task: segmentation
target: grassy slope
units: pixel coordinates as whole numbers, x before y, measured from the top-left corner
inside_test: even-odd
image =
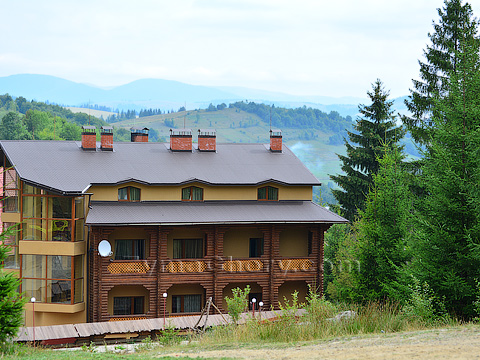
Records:
[[[173,120],[175,128],[182,128],[185,120],[185,126],[193,131],[204,128],[213,128],[217,130],[217,142],[254,143],[269,143],[269,125],[261,121],[258,116],[234,108],[227,108],[220,111],[208,112],[204,110],[171,113],[122,121],[112,124],[117,127],[123,127],[128,129],[133,126],[143,126],[156,129],[164,139],[168,139],[170,127],[165,125],[164,120]],[[335,153],[345,154],[345,149],[343,145],[337,146],[328,145],[328,139],[334,133],[326,133],[313,129],[318,138],[309,141],[299,140],[299,136],[305,133],[306,129],[294,129],[288,128],[283,130],[284,141],[316,176],[325,184],[329,181],[328,174],[335,174],[340,172],[340,163]],[[240,122],[245,123],[258,124],[250,127],[239,127]],[[196,139],[196,133],[192,138]]]

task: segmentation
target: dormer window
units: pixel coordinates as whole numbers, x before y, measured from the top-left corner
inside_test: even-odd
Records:
[[[191,187],[183,188],[182,191],[182,201],[203,201],[203,189],[198,187],[192,186]]]
[[[130,186],[118,189],[118,200],[121,201],[129,201],[133,202],[136,201],[140,201],[140,189],[135,187]]]
[[[273,187],[269,186],[265,186],[265,187],[258,188],[258,200],[269,201],[278,201],[278,188]]]

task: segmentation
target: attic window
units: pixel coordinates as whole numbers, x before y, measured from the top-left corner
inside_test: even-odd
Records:
[[[191,187],[183,188],[182,191],[182,201],[203,201],[203,189],[198,187],[192,186]]]
[[[136,201],[140,201],[140,189],[135,187],[130,186],[118,189],[118,200],[121,201],[129,201],[133,202]]]
[[[258,188],[258,200],[269,201],[278,201],[278,188],[273,187],[269,186],[265,186],[265,187]]]

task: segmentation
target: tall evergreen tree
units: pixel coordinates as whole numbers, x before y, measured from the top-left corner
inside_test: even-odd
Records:
[[[426,191],[420,207],[417,212],[415,230],[415,256],[412,266],[413,272],[422,282],[426,281],[439,297],[444,297],[447,308],[458,315],[468,317],[475,315],[473,305],[476,295],[476,279],[480,279],[480,192],[478,186],[480,178],[480,69],[478,49],[476,42],[463,42],[457,65],[457,71],[451,73],[447,96],[441,96],[433,102],[432,115],[434,135],[426,150],[420,179]]]
[[[344,140],[347,151],[347,156],[338,155],[343,164],[342,169],[346,175],[330,175],[331,179],[335,181],[343,190],[332,190],[333,194],[339,203],[346,218],[353,221],[357,213],[357,209],[364,210],[365,206],[365,199],[373,180],[373,176],[378,170],[379,166],[378,159],[384,152],[384,144],[388,144],[389,149],[398,147],[398,142],[404,135],[403,129],[396,126],[392,108],[393,102],[388,100],[389,92],[384,89],[381,81],[378,78],[372,86],[372,91],[366,93],[372,101],[371,105],[359,105],[359,111],[362,115],[356,122],[353,132],[347,131],[349,141]],[[358,144],[357,147],[351,144]]]
[[[449,74],[457,75],[459,57],[463,51],[462,43],[466,41],[478,51],[480,47],[480,41],[477,35],[478,21],[473,15],[472,8],[468,3],[462,4],[463,0],[446,0],[443,9],[439,8],[438,13],[440,17],[438,24],[434,23],[434,32],[428,35],[431,41],[424,52],[425,62],[419,61],[420,69],[420,80],[413,80],[413,88],[410,97],[404,101],[413,117],[403,116],[402,120],[416,141],[422,144],[428,143],[432,133],[432,126],[431,113],[434,95],[445,96],[448,88]]]
[[[8,229],[1,234],[0,235],[0,353],[5,350],[8,342],[12,337],[16,336],[19,328],[23,322],[23,306],[25,302],[17,291],[21,281],[11,272],[4,272],[2,263],[6,258],[10,250],[8,246],[4,245],[4,241],[7,236],[11,236],[14,230],[12,229]]]
[[[338,252],[336,267],[355,264],[350,269],[351,271],[335,277],[328,291],[334,293],[340,300],[349,301],[376,301],[388,298],[392,300],[400,300],[399,295],[403,295],[402,285],[399,280],[404,264],[410,258],[410,254],[406,247],[410,228],[412,204],[405,173],[402,168],[403,154],[396,149],[392,150],[384,147],[386,154],[379,160],[379,172],[373,175],[373,183],[366,199],[366,207],[364,211],[360,210],[358,220],[354,222],[352,233],[339,245],[342,250]]]

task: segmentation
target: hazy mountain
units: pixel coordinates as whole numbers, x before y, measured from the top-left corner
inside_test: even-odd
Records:
[[[64,105],[77,106],[90,103],[126,110],[130,109],[159,108],[166,110],[176,110],[186,103],[188,109],[199,108],[206,108],[211,102],[215,105],[222,103],[229,103],[244,100],[252,101],[290,108],[306,106],[319,109],[325,112],[336,111],[342,115],[355,117],[358,111],[358,103],[367,103],[367,99],[348,97],[337,98],[322,96],[298,96],[282,93],[239,87],[219,87],[192,85],[176,81],[157,79],[141,79],[124,85],[108,88],[103,88],[92,85],[78,83],[49,75],[27,74],[20,74],[0,78],[0,94],[8,93],[13,96],[23,96],[29,100],[46,101]],[[395,105],[403,106],[403,101],[398,101]]]

